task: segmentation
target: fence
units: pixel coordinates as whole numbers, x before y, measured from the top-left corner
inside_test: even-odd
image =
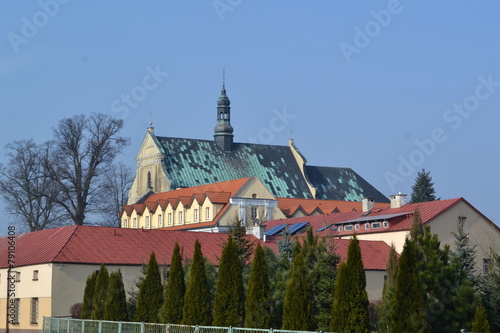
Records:
[[[119,322],[99,320],[85,320],[66,318],[43,317],[42,333],[293,333],[314,333],[312,332],[285,330],[263,329],[241,328],[233,327],[197,326],[170,324],[156,324],[133,322]]]

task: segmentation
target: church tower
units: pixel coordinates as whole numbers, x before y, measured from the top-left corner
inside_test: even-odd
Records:
[[[229,99],[226,94],[225,85],[224,79],[223,81],[221,95],[218,100],[217,104],[217,123],[214,129],[214,139],[218,146],[225,151],[231,151],[233,143],[233,128],[230,123],[230,103]]]

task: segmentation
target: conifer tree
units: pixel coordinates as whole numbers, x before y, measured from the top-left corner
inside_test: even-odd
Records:
[[[93,304],[91,316],[91,319],[96,320],[102,320],[104,316],[104,303],[106,298],[107,292],[108,283],[109,275],[107,270],[104,264],[101,264],[99,272],[97,275],[95,288],[93,296]]]
[[[179,324],[182,322],[182,313],[184,305],[184,299],[186,288],[184,278],[184,273],[182,265],[182,260],[178,243],[176,243],[172,257],[167,285],[165,291],[165,301],[162,310],[162,318],[164,323]]]
[[[247,291],[245,306],[245,327],[252,328],[269,328],[271,322],[270,293],[268,271],[264,254],[264,251],[260,244],[258,244],[255,253],[251,268],[249,283]]]
[[[230,234],[228,240],[223,250],[219,266],[219,270],[214,305],[214,315],[213,326],[235,326],[239,327],[243,326],[245,315],[244,284],[243,286],[242,268],[237,245]]]
[[[212,312],[211,297],[208,285],[201,245],[198,240],[196,240],[194,254],[190,274],[190,280],[185,295],[182,324],[189,325],[203,325],[207,326],[212,324]]]
[[[335,252],[336,248],[336,245],[332,237],[328,239],[324,238],[315,246],[317,261],[311,270],[309,275],[312,286],[313,303],[314,307],[315,319],[317,326],[315,330],[328,331],[330,325],[332,309],[332,302],[335,291],[335,281],[337,274],[337,267],[340,261],[340,256]]]
[[[418,274],[416,269],[417,261],[417,250],[414,241],[407,238],[401,255],[399,259],[399,264],[395,288],[390,326],[389,332],[404,332],[421,333],[426,332],[425,307],[423,297],[419,283]]]
[[[409,233],[410,239],[416,242],[417,242],[419,237],[424,235],[424,230],[422,221],[419,209],[416,209],[413,214],[412,225]]]
[[[229,235],[233,236],[233,239],[237,246],[238,254],[242,268],[245,269],[249,264],[250,259],[253,253],[254,245],[246,236],[246,229],[244,225],[242,220],[236,219],[233,223],[229,230]]]
[[[283,324],[282,329],[287,330],[297,330],[308,331],[313,330],[315,325],[314,321],[313,310],[312,297],[308,280],[306,268],[302,252],[294,253],[294,258],[292,262],[292,268],[290,277],[286,288],[283,315]]]
[[[103,319],[113,321],[126,321],[128,317],[127,311],[127,307],[126,296],[123,282],[123,278],[120,270],[114,271],[109,275],[109,279],[106,298],[104,304],[104,315]]]
[[[350,307],[349,300],[346,296],[344,287],[350,288],[349,281],[348,270],[346,262],[341,262],[338,267],[337,272],[337,276],[335,286],[335,290],[332,309],[332,313],[330,327],[330,332],[347,332],[348,328],[348,323],[346,314]]]
[[[351,303],[348,318],[348,329],[357,332],[370,332],[369,325],[368,298],[366,291],[366,276],[361,255],[361,249],[356,235],[354,235],[349,244],[346,262],[351,289],[349,288],[347,297]]]
[[[284,302],[287,283],[290,276],[291,270],[291,264],[288,255],[285,253],[283,253],[279,262],[275,273],[272,277],[270,282],[271,288],[271,327],[282,327],[283,311]]]
[[[394,291],[396,283],[397,278],[398,266],[398,256],[393,243],[390,250],[389,257],[386,270],[387,274],[387,280],[384,284],[382,296],[382,302],[379,308],[378,332],[385,333],[389,333],[389,327],[392,320]]]
[[[429,226],[424,226],[424,236],[419,236],[416,243],[418,256],[417,268],[419,281],[424,299],[426,319],[429,325],[430,332],[435,333],[446,331],[455,331],[468,326],[473,316],[475,304],[474,293],[471,281],[467,277],[460,268],[460,263],[450,257],[450,252],[448,244],[442,247],[436,234],[432,234]]]
[[[82,306],[81,319],[91,319],[93,304],[93,296],[95,289],[97,275],[95,271],[88,276],[88,277],[86,281],[86,285],[85,285],[83,302]]]
[[[457,263],[459,267],[458,268],[461,274],[471,281],[475,290],[477,290],[479,286],[479,276],[476,270],[475,262],[476,260],[476,249],[477,245],[471,246],[469,242],[469,235],[465,230],[464,221],[460,219],[457,223],[457,233],[452,232],[455,239],[454,243],[455,249],[452,254]]]
[[[415,183],[412,187],[412,192],[411,196],[410,203],[416,203],[432,201],[441,199],[435,196],[434,184],[430,175],[430,171],[426,172],[423,168],[422,171],[418,172]]]
[[[483,333],[490,333],[490,326],[487,318],[485,309],[482,303],[479,303],[477,307],[476,307],[474,319],[472,323],[472,332]]]
[[[142,282],[139,290],[136,313],[134,320],[138,322],[158,323],[159,321],[158,313],[162,306],[163,302],[163,290],[160,272],[154,252],[152,252],[148,264],[145,277]]]

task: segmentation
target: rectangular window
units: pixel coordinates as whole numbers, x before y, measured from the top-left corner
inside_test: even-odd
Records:
[[[38,324],[38,318],[39,306],[39,302],[38,298],[31,298],[30,315],[30,323],[33,324]]]
[[[38,272],[40,271],[36,270],[33,270],[33,279],[31,280],[36,281],[38,280]]]
[[[138,228],[137,219],[138,218],[134,218],[133,221],[133,228]]]
[[[158,216],[158,225],[161,229],[163,226],[163,216],[164,215],[160,214]]]
[[[339,232],[342,232],[342,226],[339,226],[338,229]]]
[[[352,231],[353,230],[353,226],[351,225],[345,225],[344,228],[345,231]]]
[[[14,318],[10,317],[9,320],[11,320],[12,325],[13,324],[19,324],[20,322],[20,299],[18,298],[16,298],[12,300],[14,305],[13,310],[14,308],[13,317]]]
[[[168,224],[171,225],[173,224],[173,215],[174,214],[170,213],[168,215]]]
[[[128,228],[129,227],[128,224],[128,219],[124,219],[123,222],[123,226],[124,228]]]
[[[389,226],[389,225],[388,221],[383,221],[383,228],[388,228]]]
[[[381,228],[381,223],[379,222],[373,222],[371,225],[373,229],[377,229]]]
[[[15,272],[15,282],[20,282],[21,280],[21,273],[19,272]]]
[[[206,220],[209,220],[210,218],[210,207],[206,207]]]
[[[370,229],[370,224],[369,223],[365,223],[365,229],[368,230]]]
[[[467,217],[463,216],[459,216],[458,219],[459,224],[462,226],[463,230],[464,233],[468,233],[467,222]]]
[[[151,225],[150,227],[150,218],[151,217],[147,216],[145,218],[145,227],[146,229],[150,229]]]
[[[183,211],[179,212],[179,224],[183,224],[183,212],[181,212]]]
[[[194,209],[193,214],[194,214],[193,219],[194,222],[198,222],[199,218],[199,213],[198,209]]]
[[[251,219],[254,220],[257,218],[257,207],[251,207]]]

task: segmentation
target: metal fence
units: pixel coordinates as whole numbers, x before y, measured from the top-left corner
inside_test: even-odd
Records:
[[[170,324],[157,324],[134,322],[119,322],[99,320],[86,320],[66,318],[43,317],[42,333],[293,333],[297,332],[308,333],[314,332],[283,330],[243,328],[233,327],[197,326]]]

